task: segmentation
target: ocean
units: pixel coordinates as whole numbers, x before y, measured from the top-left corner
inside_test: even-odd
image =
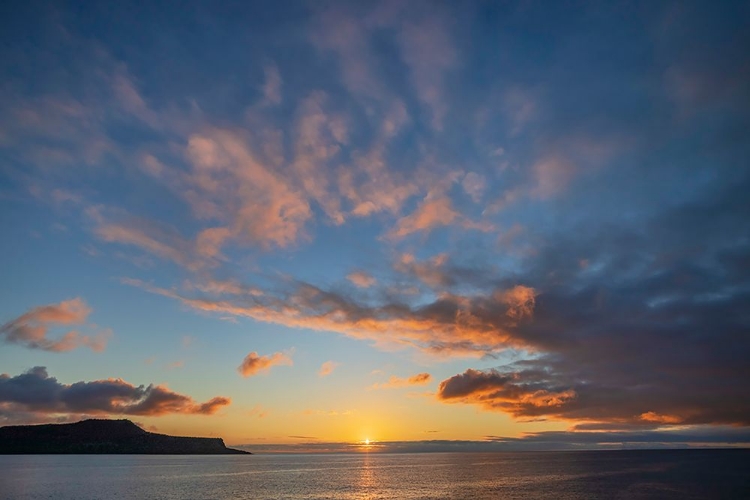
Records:
[[[650,451],[617,451],[458,453],[313,455],[182,456],[124,455],[0,455],[0,498],[17,500],[174,499],[538,499],[750,499],[750,450],[654,450]]]

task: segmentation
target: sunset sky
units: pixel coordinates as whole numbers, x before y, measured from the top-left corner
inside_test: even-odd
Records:
[[[0,425],[74,421],[84,418],[129,418],[147,429],[169,434],[218,436],[252,450],[334,449],[333,443],[388,442],[389,449],[444,445],[541,447],[750,443],[750,35],[748,2],[28,2],[0,6]]]

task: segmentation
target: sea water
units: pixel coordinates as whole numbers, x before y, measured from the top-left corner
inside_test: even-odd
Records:
[[[311,455],[178,456],[122,455],[0,455],[0,499],[52,499],[59,500],[118,499],[361,499],[638,499],[649,498],[672,499],[750,499],[750,450],[676,450],[669,451],[520,452],[516,453],[458,453]]]

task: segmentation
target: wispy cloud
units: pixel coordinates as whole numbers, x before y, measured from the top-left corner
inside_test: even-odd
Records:
[[[434,199],[427,199],[422,202],[413,213],[400,219],[395,227],[389,234],[389,238],[400,238],[416,232],[428,231],[441,226],[450,226],[460,215],[454,210],[450,198],[444,196]]]
[[[262,356],[255,352],[250,352],[244,359],[238,368],[238,372],[244,377],[248,377],[269,371],[271,367],[279,365],[292,365],[293,362],[290,356],[281,352],[277,352],[269,356]]]
[[[146,220],[133,218],[117,222],[110,222],[100,218],[100,222],[95,229],[95,235],[104,242],[131,245],[164,259],[170,260],[180,265],[196,270],[201,265],[196,257],[192,243],[185,239],[172,228],[164,227]]]
[[[186,152],[193,167],[186,180],[188,187],[185,195],[199,218],[215,219],[228,224],[234,238],[266,248],[287,246],[297,241],[304,233],[304,226],[311,216],[309,204],[303,195],[258,154],[250,149],[248,142],[239,133],[228,130],[213,128],[190,136]]]
[[[329,99],[323,92],[314,92],[300,103],[295,128],[294,158],[291,168],[308,197],[318,203],[327,216],[336,224],[342,224],[346,218],[341,206],[341,198],[337,191],[335,170],[331,166],[332,161],[341,161],[339,153],[348,141],[348,127],[344,115],[326,110]]]
[[[0,327],[0,336],[6,343],[20,344],[32,349],[38,349],[55,352],[63,352],[82,347],[87,347],[96,352],[104,350],[108,341],[112,334],[111,330],[98,328],[94,325],[86,325],[87,329],[93,332],[89,335],[83,334],[75,329],[63,334],[61,338],[56,339],[48,338],[47,334],[52,329],[61,327],[66,328],[72,325],[84,325],[92,310],[80,297],[55,304],[36,307]]]
[[[260,419],[264,418],[270,414],[270,411],[264,408],[261,405],[257,405],[251,409],[247,414],[249,416],[255,417]]]
[[[183,368],[185,364],[185,360],[178,360],[167,364],[166,367],[169,369],[179,369]]]
[[[351,410],[346,410],[332,409],[328,410],[314,409],[306,409],[301,413],[306,416],[329,417],[347,417],[352,415],[355,413]]]
[[[283,83],[278,68],[275,64],[268,63],[264,67],[265,82],[263,86],[263,93],[266,102],[270,104],[280,104],[282,100],[282,96],[281,92]]]
[[[471,198],[475,203],[479,203],[481,200],[487,188],[487,182],[484,176],[481,175],[474,172],[469,172],[464,177],[461,183],[464,190]]]
[[[321,377],[325,377],[331,374],[340,363],[333,361],[325,361],[321,366],[317,374]]]
[[[432,376],[428,373],[420,373],[406,378],[402,378],[395,376],[391,376],[387,382],[374,384],[369,388],[374,389],[379,389],[398,388],[419,385],[424,385],[428,383],[432,380]]]
[[[434,14],[429,16],[420,16],[419,21],[408,21],[403,24],[399,35],[399,39],[404,60],[409,68],[410,72],[410,77],[419,98],[431,112],[431,124],[437,130],[442,130],[447,112],[449,108],[446,102],[447,97],[444,88],[445,74],[456,67],[458,60],[458,52],[451,39],[445,22],[440,16]]]
[[[512,347],[527,346],[527,340],[515,333],[520,322],[529,321],[534,303],[518,302],[529,296],[517,293],[516,288],[499,289],[487,296],[462,296],[445,294],[430,304],[412,307],[402,303],[388,303],[373,305],[357,302],[350,298],[306,284],[301,284],[284,296],[243,297],[241,302],[186,297],[176,291],[156,287],[137,280],[127,279],[124,283],[141,287],[151,292],[174,298],[197,310],[248,318],[298,328],[337,332],[356,338],[373,340],[381,345],[396,345],[414,347],[434,355],[480,356]]]
[[[367,288],[373,286],[377,281],[373,276],[366,272],[362,271],[356,271],[347,275],[347,279],[352,283],[358,287],[363,288]]]

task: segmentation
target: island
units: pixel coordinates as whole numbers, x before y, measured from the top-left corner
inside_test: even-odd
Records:
[[[148,432],[129,420],[114,420],[90,419],[74,423],[66,424],[21,425],[0,427],[0,454],[195,454],[252,454],[245,451],[227,448],[221,438],[191,437],[180,437]]]

